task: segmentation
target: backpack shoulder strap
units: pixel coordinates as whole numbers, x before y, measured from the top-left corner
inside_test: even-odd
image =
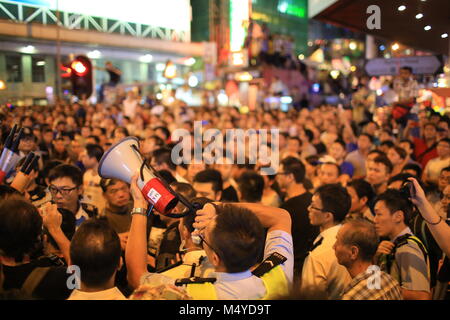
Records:
[[[21,288],[23,292],[29,296],[32,296],[33,293],[36,288],[41,282],[42,280],[49,271],[51,267],[38,267],[33,270],[29,275],[24,282],[24,283]]]

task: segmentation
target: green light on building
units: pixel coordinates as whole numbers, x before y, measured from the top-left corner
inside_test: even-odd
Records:
[[[278,7],[277,7],[279,12],[282,13],[294,16],[301,18],[305,18],[306,14],[306,12],[305,8],[292,4],[289,3],[285,1],[281,1],[278,5]]]

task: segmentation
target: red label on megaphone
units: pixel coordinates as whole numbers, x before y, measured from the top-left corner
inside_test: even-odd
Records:
[[[176,205],[178,203],[178,199],[167,189],[159,179],[155,177],[148,181],[141,190],[143,194],[147,201],[153,204],[155,209],[160,213],[163,214],[169,213]]]
[[[6,172],[0,170],[0,183],[3,183],[4,179],[6,175]]]

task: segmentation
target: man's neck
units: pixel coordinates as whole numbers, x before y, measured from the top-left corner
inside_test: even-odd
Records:
[[[78,201],[77,200],[76,204],[70,205],[66,208],[70,211],[75,215],[76,215],[80,207],[80,205]]]
[[[331,222],[323,224],[319,227],[320,231],[320,233],[324,232],[324,231],[337,225],[337,223]]]
[[[82,281],[80,291],[87,292],[98,292],[103,291],[114,288],[115,287],[114,282],[115,277],[113,277],[108,281],[108,282],[103,285],[97,286],[99,287],[90,287],[86,286]],[[115,276],[115,274],[113,275]]]
[[[292,183],[287,189],[287,199],[290,199],[294,197],[299,196],[303,194],[307,191],[302,184]]]
[[[25,255],[23,260],[20,262],[16,262],[14,258],[4,257],[0,257],[0,264],[7,266],[11,266],[12,267],[17,266],[28,263],[32,260],[29,259],[29,256]]]
[[[403,223],[399,223],[401,224],[396,225],[393,230],[388,237],[392,241],[399,236],[399,235],[407,226]]]
[[[352,266],[348,267],[347,269],[351,277],[354,278],[358,275],[367,270],[372,264],[371,262],[362,261],[358,260],[359,261],[355,261]]]

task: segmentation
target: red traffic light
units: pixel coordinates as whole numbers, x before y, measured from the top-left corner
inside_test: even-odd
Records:
[[[83,62],[76,60],[74,60],[71,65],[71,69],[79,76],[83,76],[85,75],[87,71],[87,67],[83,64]]]

